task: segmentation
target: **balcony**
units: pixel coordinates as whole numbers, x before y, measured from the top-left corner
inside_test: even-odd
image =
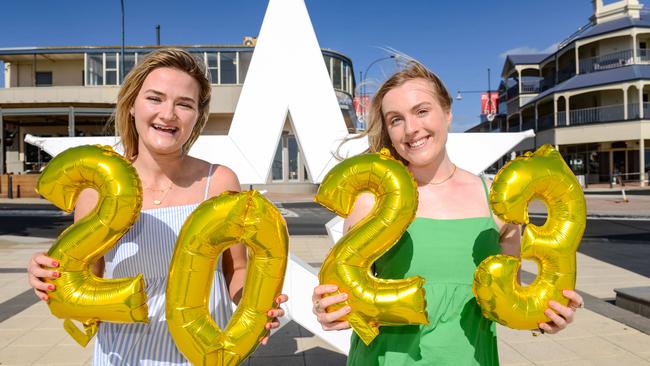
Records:
[[[522,124],[522,129],[520,130],[525,131],[531,129],[535,130],[535,121],[534,119],[530,119],[528,120],[524,120]]]
[[[541,116],[538,117],[537,126],[537,130],[540,131],[550,129],[554,127],[554,117],[552,113],[547,115]]]
[[[519,87],[516,83],[516,85],[512,86],[507,89],[506,95],[508,100],[509,100],[518,96],[519,94]]]
[[[570,125],[581,125],[593,123],[620,121],[624,120],[624,105],[621,104],[616,105],[570,110]]]
[[[611,69],[617,68],[632,64],[634,63],[633,56],[633,50],[627,49],[599,56],[591,57],[584,59],[580,61],[580,73],[589,73]],[[645,58],[649,58],[646,54]]]
[[[521,84],[521,93],[524,94],[532,94],[539,93],[540,91],[540,80],[536,80],[534,81],[522,81]]]
[[[639,105],[638,103],[632,103],[628,104],[628,119],[638,119],[640,118],[640,114]],[[650,118],[650,103],[644,101],[643,106],[643,110],[644,118],[646,119]]]
[[[571,64],[559,70],[558,75],[558,84],[564,81],[569,79],[574,76],[575,76],[575,64]]]

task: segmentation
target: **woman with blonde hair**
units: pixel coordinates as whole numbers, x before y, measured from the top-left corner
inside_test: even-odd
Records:
[[[420,63],[412,61],[402,70],[389,77],[378,90],[370,104],[367,135],[371,153],[387,147],[396,158],[403,160],[418,185],[419,203],[415,219],[397,244],[376,262],[374,267],[377,277],[398,279],[418,275],[425,278],[426,301],[429,325],[382,326],[379,334],[368,347],[354,333],[348,357],[348,365],[497,365],[498,359],[495,325],[483,317],[472,293],[473,274],[480,262],[488,256],[500,253],[519,256],[520,226],[502,222],[491,214],[487,197],[490,183],[455,165],[447,154],[446,143],[452,120],[450,95],[439,78]],[[313,289],[313,311],[325,331],[349,328],[348,322],[339,320],[352,310],[348,306],[327,314],[327,307],[344,301],[348,294],[343,293],[327,297],[322,296],[337,291],[335,285],[323,284]],[[551,301],[545,314],[553,321],[539,324],[541,332],[556,333],[573,320],[574,312],[582,303],[582,299],[576,292],[564,290],[564,294],[570,301],[569,308]],[[373,195],[361,194],[351,214],[345,219],[344,230],[348,230],[371,212],[374,202]]]
[[[120,136],[125,156],[130,160],[137,171],[143,185],[143,206],[139,219],[120,241],[94,267],[95,274],[111,278],[132,277],[142,272],[145,279],[149,313],[149,324],[124,324],[104,323],[100,325],[94,352],[94,365],[122,364],[189,364],[173,343],[165,321],[165,294],[169,267],[177,236],[186,219],[202,201],[226,191],[239,191],[240,187],[235,173],[226,166],[212,164],[188,155],[189,149],[199,136],[208,119],[211,87],[204,68],[188,52],[178,49],[161,49],[150,54],[128,74],[119,93],[114,117],[116,130]],[[230,303],[240,299],[246,273],[246,248],[238,243],[225,251],[214,275],[209,308],[216,323],[221,329],[225,328],[232,314]],[[61,274],[56,270],[47,270],[42,267],[58,267],[58,262],[42,253],[35,253],[28,264],[29,281],[37,296],[45,302],[48,298],[48,292],[55,291],[54,285],[44,282],[44,278],[57,278]],[[93,209],[97,201],[97,191],[85,190],[81,194],[74,212],[75,221],[84,217]],[[268,312],[270,319],[283,315],[283,309],[273,309]],[[279,327],[277,320],[273,319],[267,325],[267,329]],[[281,295],[276,299],[279,304],[286,301],[286,295]]]

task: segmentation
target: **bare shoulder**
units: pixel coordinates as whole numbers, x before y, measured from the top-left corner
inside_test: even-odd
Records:
[[[240,191],[240,184],[237,176],[235,172],[230,168],[224,165],[220,165],[214,164],[212,171],[212,177],[209,189],[209,196],[215,196],[220,194],[225,191]]]

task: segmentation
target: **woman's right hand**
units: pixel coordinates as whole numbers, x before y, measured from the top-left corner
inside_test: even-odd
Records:
[[[328,313],[326,310],[329,306],[340,303],[346,300],[348,295],[345,293],[324,297],[322,295],[333,293],[337,291],[338,287],[334,285],[319,285],[314,289],[312,297],[313,309],[312,309],[323,329],[327,331],[334,330],[339,330],[351,328],[347,320],[339,320],[351,312],[351,308],[349,305],[333,312]]]
[[[54,291],[55,287],[53,284],[45,282],[44,279],[57,279],[60,275],[60,271],[46,269],[43,267],[48,267],[55,268],[59,266],[59,262],[52,258],[46,256],[46,253],[39,252],[32,255],[32,256],[27,268],[28,274],[28,280],[37,297],[46,302],[49,299],[48,292]]]

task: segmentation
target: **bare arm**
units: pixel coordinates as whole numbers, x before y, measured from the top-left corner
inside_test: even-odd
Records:
[[[242,244],[235,244],[225,251],[222,258],[222,268],[231,299],[236,303],[240,301],[246,275],[247,258],[246,247]],[[209,188],[209,197],[217,196],[225,191],[231,191],[240,192],[240,185],[237,177],[233,171],[227,167],[220,165],[216,170],[213,177],[213,181]]]

